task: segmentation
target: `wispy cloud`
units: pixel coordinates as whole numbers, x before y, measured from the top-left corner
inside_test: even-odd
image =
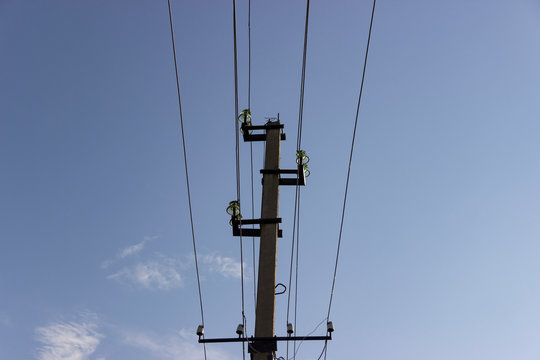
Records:
[[[163,337],[158,335],[139,332],[125,333],[123,339],[125,344],[148,352],[154,359],[173,360],[200,360],[204,359],[203,349],[201,345],[197,343],[195,334],[189,336],[187,331],[183,330],[178,333]],[[207,347],[207,357],[210,358],[224,360],[233,360],[232,355],[216,347]]]
[[[109,269],[114,265],[124,264],[121,266],[116,266],[116,271],[110,271],[106,278],[109,279],[131,284],[143,289],[156,290],[168,290],[183,287],[184,283],[182,273],[195,266],[191,256],[182,260],[157,253],[147,258],[143,261],[139,261],[143,255],[130,258],[134,255],[142,252],[150,241],[155,240],[159,236],[145,236],[142,241],[121,249],[113,259],[107,260],[101,264],[102,269]],[[232,258],[213,254],[199,256],[200,265],[203,265],[203,271],[216,273],[226,278],[241,278],[241,263]]]
[[[91,317],[86,315],[82,320],[69,322],[59,321],[55,322],[43,327],[39,327],[35,329],[37,341],[44,344],[37,349],[37,359],[42,360],[86,360],[96,349],[104,335],[97,332],[97,325]]]
[[[118,256],[122,259],[139,252],[145,247],[148,242],[152,240],[157,239],[157,236],[145,236],[142,241],[136,244],[127,247],[121,250],[121,251]]]
[[[152,241],[158,238],[158,236],[144,236],[142,241],[132,245],[126,247],[120,250],[115,259],[109,259],[104,261],[101,265],[101,269],[106,269],[111,265],[119,260],[121,260],[138,253],[143,250],[146,246],[148,242]]]
[[[201,258],[202,262],[206,265],[209,271],[218,273],[223,276],[227,278],[241,278],[241,263],[230,257],[225,257],[217,255],[203,255]]]
[[[156,259],[150,260],[146,262],[142,262],[130,267],[124,267],[119,271],[108,276],[106,278],[121,281],[127,281],[146,289],[155,290],[166,290],[183,287],[183,280],[180,271],[181,265],[179,260],[161,255]]]

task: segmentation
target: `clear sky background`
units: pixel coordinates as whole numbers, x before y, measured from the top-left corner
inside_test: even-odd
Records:
[[[539,360],[540,352],[540,3],[534,0],[490,1],[378,0],[352,172],[332,317],[336,330],[328,351],[328,359],[405,360]],[[130,359],[202,359],[202,347],[196,343],[195,330],[200,321],[179,130],[179,122],[166,1],[0,1],[0,359]],[[195,225],[200,261],[207,337],[232,337],[240,321],[239,239],[232,236],[225,207],[235,196],[232,1],[172,1],[173,5]],[[372,2],[312,0],[307,64],[303,146],[311,157],[309,182],[302,192],[297,334],[308,334],[326,316],[351,138]],[[294,168],[305,5],[305,1],[252,0],[252,111],[255,124],[279,113],[289,139],[282,144],[282,168]],[[284,238],[279,240],[277,280],[287,284],[291,238],[294,187],[280,189],[280,210]],[[238,0],[240,108],[247,106],[247,0]],[[246,310],[249,336],[253,328],[253,274],[251,239],[245,240]],[[250,182],[248,144],[241,143],[243,218],[249,217]],[[208,359],[241,359],[241,345],[208,345]],[[263,144],[255,144],[255,209],[259,207]],[[280,295],[276,307],[276,333],[285,334],[286,295]],[[304,343],[296,358],[317,359],[322,343]],[[285,356],[282,344],[277,356]]]

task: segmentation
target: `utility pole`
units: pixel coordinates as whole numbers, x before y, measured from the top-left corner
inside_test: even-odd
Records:
[[[252,360],[271,360],[275,358],[278,341],[304,341],[308,340],[327,341],[332,339],[333,325],[328,321],[326,336],[295,336],[292,324],[287,324],[287,336],[275,336],[275,298],[277,254],[277,240],[283,236],[282,230],[278,228],[282,220],[279,216],[279,186],[304,186],[309,172],[306,164],[309,160],[304,151],[297,151],[296,169],[280,169],[280,158],[281,140],[287,139],[283,131],[284,126],[279,122],[279,113],[276,121],[269,121],[264,125],[252,125],[249,110],[245,109],[239,117],[244,141],[265,141],[266,145],[265,162],[265,168],[260,171],[263,175],[262,205],[261,218],[257,219],[242,219],[238,201],[231,201],[226,211],[231,217],[230,223],[232,227],[233,236],[260,237],[259,266],[258,272],[257,301],[255,313],[255,335],[248,337],[244,332],[244,325],[240,324],[236,331],[238,338],[218,338],[208,339],[204,337],[204,328],[201,324],[197,330],[200,343],[248,342],[248,349]],[[242,225],[259,225],[259,228],[243,228]],[[263,133],[252,133],[255,131],[263,131]]]
[[[260,223],[261,233],[258,276],[257,299],[255,327],[255,337],[273,337],[275,333],[275,297],[276,275],[276,262],[278,231],[278,223]],[[277,219],[279,210],[279,179],[281,139],[281,130],[277,127],[266,129],[266,138],[265,171],[263,175],[262,206],[261,219]],[[251,352],[253,360],[271,360],[277,348],[275,342],[253,343],[255,349]],[[266,125],[279,125],[279,120],[275,122],[270,122]]]

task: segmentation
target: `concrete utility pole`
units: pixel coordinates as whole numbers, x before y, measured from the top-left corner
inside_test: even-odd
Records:
[[[260,225],[261,233],[259,260],[256,315],[255,324],[255,338],[273,337],[275,329],[275,297],[276,275],[276,262],[278,231],[278,223],[263,223]],[[265,170],[276,170],[275,173],[263,173],[262,205],[261,219],[278,219],[279,199],[279,180],[281,131],[278,127],[266,129],[266,141]],[[276,342],[258,342],[251,354],[252,360],[270,360],[274,358],[276,347]],[[266,125],[279,125],[279,121],[270,122]]]
[[[210,339],[204,338],[204,328],[201,324],[197,330],[198,342],[203,343],[248,342],[248,349],[252,360],[271,360],[275,359],[278,341],[332,340],[333,325],[328,321],[326,336],[293,336],[294,332],[292,325],[287,324],[287,336],[275,336],[275,297],[277,254],[277,240],[283,235],[278,226],[282,219],[278,217],[279,209],[279,185],[302,186],[306,184],[305,179],[309,172],[306,165],[309,159],[303,150],[297,151],[297,169],[280,169],[280,158],[281,140],[285,140],[285,134],[281,132],[284,126],[280,124],[278,113],[277,121],[269,121],[264,125],[255,126],[251,124],[248,110],[242,118],[242,132],[244,141],[266,141],[265,165],[261,172],[263,176],[262,205],[261,219],[242,219],[238,201],[231,201],[226,211],[231,217],[231,221],[233,236],[247,236],[260,237],[260,243],[257,298],[255,325],[255,335],[248,338],[244,332],[243,324],[238,325],[237,332],[238,338],[218,338]],[[242,228],[242,225],[254,225],[259,224],[260,228]],[[251,132],[263,130],[264,134]],[[281,177],[282,174],[288,174],[288,177]]]

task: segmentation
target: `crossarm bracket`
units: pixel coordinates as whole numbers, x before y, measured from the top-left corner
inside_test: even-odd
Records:
[[[304,186],[306,183],[306,178],[303,166],[299,164],[297,169],[264,169],[260,170],[260,174],[279,174],[279,185],[288,185],[297,186],[295,185]],[[280,174],[295,174],[298,176],[295,178],[282,178]]]
[[[254,141],[266,141],[266,130],[271,129],[283,129],[285,125],[281,124],[271,123],[264,125],[247,125],[244,123],[242,123],[241,128],[243,134],[243,138],[245,142]],[[282,131],[280,135],[280,140],[286,140],[286,135]],[[253,130],[264,130],[264,132],[257,134],[253,134]]]
[[[233,236],[259,237],[260,237],[261,233],[260,228],[242,228],[241,225],[268,224],[277,224],[282,222],[282,218],[276,218],[268,219],[270,218],[252,219],[240,220],[232,218],[231,223],[233,230]],[[282,230],[278,228],[278,237],[282,237]]]

